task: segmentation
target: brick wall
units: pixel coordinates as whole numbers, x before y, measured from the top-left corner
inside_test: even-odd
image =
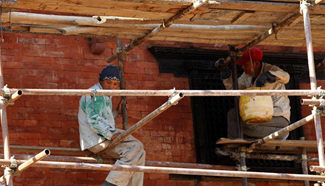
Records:
[[[92,55],[89,50],[88,40],[82,37],[56,36],[10,33],[4,33],[4,41],[1,45],[4,76],[4,82],[13,88],[32,88],[85,89],[97,82],[98,72],[106,65],[105,59],[112,55],[116,47],[115,40],[105,39],[106,49],[102,55]],[[67,96],[24,96],[13,106],[7,107],[8,117],[10,144],[17,145],[63,147],[79,148],[79,140],[77,116],[79,97]],[[178,105],[171,108],[133,135],[144,143],[148,160],[184,162],[196,162],[190,99],[186,96]],[[125,59],[126,89],[170,89],[174,87],[178,89],[189,89],[188,78],[176,78],[171,74],[160,74],[157,62],[146,49],[149,44],[162,44],[157,42],[151,42],[133,50]],[[20,176],[15,177],[14,181],[15,185],[99,185],[105,178],[108,173],[96,171],[54,169],[44,168],[30,168]],[[128,107],[129,123],[133,124],[165,102],[167,97],[128,97]],[[163,186],[167,185],[174,186],[188,185],[193,186],[197,183],[192,180],[169,180],[169,176],[165,174],[145,174],[145,185],[150,186],[154,185]],[[214,185],[229,186],[241,185],[241,181],[224,181],[207,181],[201,182],[201,186],[210,186]],[[260,181],[250,185],[263,186],[272,185],[276,186],[301,185],[301,183],[291,182],[272,183]],[[286,50],[286,48],[270,48],[263,48],[270,51]],[[188,47],[197,45],[182,43],[178,47]],[[175,46],[174,43],[163,43],[168,46]],[[120,118],[116,124],[121,129]],[[212,48],[208,44],[205,48]],[[225,49],[224,45],[219,48]],[[305,130],[308,135],[309,130]]]
[[[106,64],[105,59],[111,55],[116,47],[115,40],[106,40],[106,51],[100,55],[92,55],[89,50],[87,38],[78,37],[51,36],[24,34],[5,33],[2,48],[2,58],[5,83],[10,87],[21,88],[85,89],[97,82],[99,72]],[[13,106],[7,108],[8,117],[10,144],[15,145],[46,146],[79,148],[79,138],[77,117],[79,97],[65,96],[24,96]],[[178,105],[168,110],[134,135],[144,143],[147,154],[147,159],[161,161],[195,162],[195,155],[190,100],[187,96]],[[126,58],[125,67],[127,89],[170,89],[174,87],[178,89],[188,89],[188,80],[183,78],[176,78],[170,74],[159,74],[158,64],[148,51],[144,47],[133,50]],[[15,185],[99,185],[105,178],[107,173],[103,172],[78,171],[72,170],[40,169],[32,168],[15,178]],[[128,105],[129,123],[133,124],[168,100],[167,97],[128,97]],[[145,179],[146,185],[164,184],[164,180],[168,179],[168,175],[147,174]]]

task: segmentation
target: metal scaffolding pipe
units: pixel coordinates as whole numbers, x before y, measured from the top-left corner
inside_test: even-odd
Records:
[[[189,168],[211,169],[234,170],[236,170],[237,169],[233,166],[215,165],[207,164],[193,163],[173,162],[166,162],[158,161],[146,160],[144,165],[151,166],[157,166],[162,167],[160,166],[168,167]],[[98,163],[99,160],[93,157],[88,157],[68,156],[56,156],[50,155],[52,156],[48,156],[43,160],[48,161],[52,161],[75,162],[94,163]],[[21,160],[26,160],[33,157],[32,155],[22,154],[14,154],[15,158]],[[100,160],[100,163],[107,164],[114,164],[115,160],[113,159],[105,159],[105,158]],[[3,158],[3,154],[0,154],[0,158]]]
[[[17,169],[15,169],[14,174],[19,174],[23,171],[31,166],[35,163],[43,159],[50,154],[50,151],[47,149],[44,150],[31,158],[30,158],[22,163],[22,164],[17,167]],[[0,176],[0,181],[1,183],[5,181],[4,176],[2,176],[1,178]]]
[[[301,99],[301,105],[306,105],[321,106],[325,106],[325,99]]]
[[[272,140],[290,132],[291,131],[309,122],[313,119],[314,119],[315,115],[313,114],[310,115],[290,125],[275,132],[261,139],[259,139],[255,142],[251,144],[247,150],[248,152],[252,152],[256,147],[257,146],[265,143],[268,141]]]
[[[315,5],[317,5],[321,3],[325,2],[324,0],[315,0],[314,6]]]
[[[142,166],[115,165],[105,164],[78,163],[72,162],[59,162],[43,161],[39,161],[32,165],[34,167],[43,167],[52,168],[71,169],[88,170],[105,171],[113,170],[122,171],[129,171],[136,172],[155,173],[172,174],[191,175],[214,176],[227,177],[236,177],[259,178],[268,179],[291,180],[298,180],[302,181],[306,180],[313,181],[325,181],[325,176],[315,175],[292,174],[282,173],[255,172],[236,171],[222,170],[200,169],[178,168],[164,167]],[[10,165],[10,160],[0,159],[0,165]],[[24,162],[24,160],[16,160],[20,163]]]
[[[274,96],[317,96],[325,94],[325,90],[173,90],[175,89],[167,90],[105,90],[83,89],[20,89],[24,95],[37,95],[48,96],[52,95],[67,96],[84,96],[82,95],[91,96],[95,96],[93,95],[100,96],[169,96],[175,93],[183,93],[184,96],[245,96],[243,95],[250,96],[263,96],[267,95]],[[8,89],[13,93],[19,89]],[[0,94],[4,94],[3,89],[0,89]]]
[[[181,92],[170,97],[167,102],[166,102],[158,108],[143,118],[131,127],[122,133],[117,136],[116,138],[111,141],[107,141],[107,140],[103,142],[101,147],[104,149],[109,148],[111,148],[118,144],[118,143],[122,141],[137,130],[139,129],[156,117],[160,114],[165,111],[172,106],[177,104],[179,100],[180,100],[183,98],[183,94]]]
[[[18,166],[17,170],[14,172],[19,173],[26,169],[30,166],[37,162],[37,161],[41,161],[43,159],[47,156],[50,155],[50,150],[46,149],[36,155],[32,158],[29,159],[22,164]]]
[[[317,173],[325,172],[325,167],[323,166],[316,166],[312,165],[311,167],[310,165],[310,170],[314,172],[319,172]]]
[[[310,78],[310,82],[311,90],[316,90],[317,88],[317,82],[315,68],[313,50],[310,19],[309,14],[308,2],[305,0],[303,0],[301,4],[300,5],[301,11],[303,15],[305,34],[307,51],[308,61],[309,74]],[[325,166],[324,149],[322,130],[321,124],[320,115],[316,114],[314,118],[315,129],[316,133],[316,137],[318,149],[319,163],[320,166]],[[314,112],[316,112],[317,107],[314,107]]]
[[[15,102],[17,100],[21,97],[23,92],[20,90],[17,91],[13,94],[11,96],[9,101],[11,102]]]
[[[0,104],[0,115],[2,134],[3,141],[4,155],[4,159],[9,160],[10,158],[9,139],[8,129],[7,118],[6,108],[5,104]],[[0,87],[4,87],[3,75],[2,66],[2,58],[1,60],[2,55],[1,51],[2,51],[0,46]],[[9,174],[8,176],[5,176],[6,182],[7,185],[12,186],[12,178]],[[4,173],[6,174],[6,170]],[[2,9],[1,10],[2,12]]]

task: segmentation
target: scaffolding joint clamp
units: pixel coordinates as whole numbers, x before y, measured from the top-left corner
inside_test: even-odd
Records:
[[[14,172],[18,167],[18,163],[16,159],[15,160],[14,156],[11,156],[10,159],[10,164],[8,168],[9,168]]]
[[[325,116],[325,111],[324,107],[314,107],[313,111],[312,109],[312,114],[314,115]]]
[[[7,85],[7,83],[3,88],[4,93],[3,96],[4,98],[9,99],[10,99],[11,93],[10,95],[10,90]]]
[[[172,105],[177,105],[179,100],[183,97],[183,94],[178,92],[177,92],[175,88],[171,89],[171,91],[173,91],[171,95],[170,95],[168,99],[168,103]]]
[[[300,13],[301,15],[303,11],[302,10],[307,8],[307,9],[315,4],[314,2],[316,1],[313,0],[300,0]]]
[[[325,90],[321,89],[321,86],[317,87],[317,90],[321,91],[320,92],[318,98],[320,99],[324,97],[325,95]]]
[[[116,53],[119,54],[121,54],[123,52],[123,48],[121,47],[117,47],[116,49]]]

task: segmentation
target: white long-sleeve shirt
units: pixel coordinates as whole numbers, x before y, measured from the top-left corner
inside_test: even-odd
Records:
[[[263,88],[265,89],[274,90],[285,90],[285,84],[287,84],[288,83],[290,79],[290,75],[277,66],[265,63],[262,63],[261,71],[260,73],[252,83],[253,77],[254,76],[249,75],[244,72],[238,79],[238,89],[245,89],[251,87],[255,87],[256,85],[256,80],[265,72],[269,72],[273,75],[276,76],[276,81],[273,83],[266,82]],[[274,113],[273,116],[281,116],[285,118],[290,122],[290,109],[291,109],[290,105],[290,101],[288,97],[286,96],[272,96]],[[223,80],[224,86],[225,84],[226,89],[233,89],[232,82],[232,78],[230,77],[228,78]]]
[[[82,96],[80,100],[78,117],[79,125],[80,142],[81,150],[84,150],[94,146],[106,140],[110,140],[112,136],[112,132],[115,131],[115,123],[112,111],[112,102],[110,96]],[[99,82],[93,86],[89,89],[103,89]]]

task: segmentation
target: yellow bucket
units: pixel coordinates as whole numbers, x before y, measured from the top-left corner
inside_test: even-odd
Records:
[[[267,122],[271,120],[273,115],[273,102],[271,96],[241,96],[239,101],[239,105],[240,115],[242,119],[246,124],[250,124],[252,125],[257,124],[261,124]],[[262,88],[258,87],[252,87],[247,89],[245,90],[262,90]]]

